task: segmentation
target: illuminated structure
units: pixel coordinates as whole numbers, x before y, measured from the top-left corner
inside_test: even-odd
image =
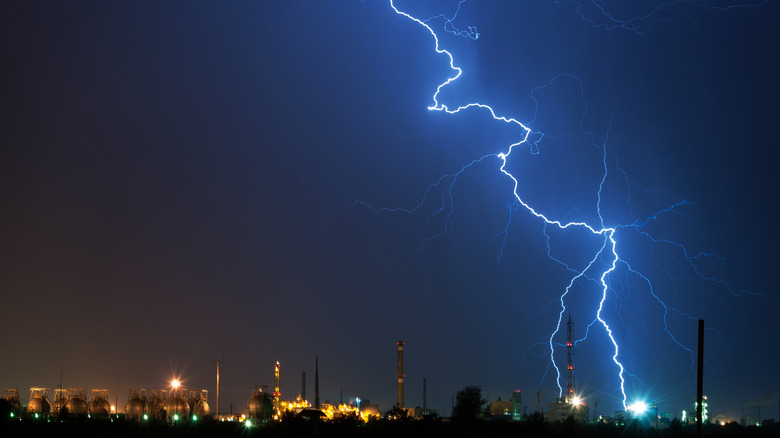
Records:
[[[404,342],[402,341],[398,341],[398,362],[397,385],[397,405],[399,409],[404,409],[404,377],[405,379],[404,370],[403,356]]]
[[[145,413],[149,415],[149,417],[158,421],[167,421],[168,393],[167,389],[156,389],[150,391],[150,399]]]
[[[274,372],[274,390],[273,394],[274,400],[274,407],[276,414],[280,414],[279,408],[280,410],[279,404],[281,396],[280,387],[280,363],[278,360],[275,365]]]
[[[573,324],[571,319],[571,315],[569,315],[567,326],[567,390],[567,397],[571,398],[575,397],[574,364],[574,359],[573,332]]]
[[[272,418],[273,408],[273,401],[268,396],[261,386],[255,386],[251,395],[247,403],[248,415],[249,417],[257,422],[266,422]]]
[[[515,390],[512,395],[510,400],[502,401],[500,396],[498,400],[490,402],[488,406],[488,410],[489,416],[493,419],[500,419],[516,421],[522,421],[521,396],[519,390]]]
[[[177,421],[188,416],[189,416],[190,410],[186,396],[187,390],[182,388],[181,388],[179,380],[173,380],[168,403],[168,408],[167,412],[169,421]]]
[[[219,392],[220,368],[220,364],[224,362],[220,360],[216,360],[217,367],[216,378],[216,414],[218,418],[219,416]]]
[[[339,404],[338,406],[327,404],[320,410],[325,414],[325,418],[330,420],[344,416],[355,416],[365,422],[366,422],[373,418],[379,418],[379,413],[366,410],[360,410],[356,405],[354,406],[346,404]]]
[[[4,389],[2,399],[10,406],[11,410],[11,414],[15,415],[19,415],[21,412],[21,405],[20,400],[19,393],[18,389],[12,388],[14,389]]]
[[[491,419],[501,419],[508,420],[512,419],[512,401],[502,400],[499,396],[499,399],[495,401],[489,402],[487,410]]]
[[[208,397],[208,392],[205,388],[200,390],[190,390],[188,396],[188,402],[190,414],[193,420],[195,420],[209,416],[210,412],[210,407],[207,401]]]
[[[562,422],[569,418],[571,418],[582,423],[587,423],[589,420],[589,408],[582,398],[575,396],[571,397],[560,397],[550,404],[549,411],[545,415],[545,420],[551,422]]]
[[[54,395],[52,405],[52,414],[58,415],[64,409],[68,399],[67,393],[67,389],[61,388],[54,388]]]
[[[88,414],[95,418],[108,419],[111,413],[111,405],[108,399],[109,394],[107,389],[92,389],[90,399],[88,405]]]
[[[146,413],[147,400],[146,397],[146,389],[141,388],[129,389],[128,400],[125,406],[125,415],[128,420],[137,421],[143,420]]]
[[[65,407],[69,415],[76,416],[86,415],[88,413],[88,409],[86,397],[86,388],[69,388],[67,394],[67,400]]]
[[[523,416],[521,407],[522,405],[522,398],[520,390],[515,390],[512,395],[511,399],[512,409],[512,418],[514,421],[518,421],[522,420],[522,416]]]
[[[36,419],[39,416],[47,416],[51,413],[52,405],[49,399],[49,388],[35,387],[30,387],[30,396],[29,401],[26,407],[26,411],[28,415],[33,415]]]
[[[567,386],[566,395],[557,399],[551,404],[547,419],[551,421],[562,421],[570,417],[582,422],[588,422],[588,408],[580,396],[576,393],[575,386],[574,361],[573,323],[569,314],[567,325],[567,340],[566,344],[567,354]]]
[[[707,424],[709,420],[707,396],[702,394],[701,415],[701,424]],[[699,410],[699,403],[694,401],[694,412],[697,412],[697,417]]]

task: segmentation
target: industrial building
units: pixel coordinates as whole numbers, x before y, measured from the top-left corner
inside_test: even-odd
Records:
[[[512,394],[511,399],[502,401],[499,396],[498,400],[490,402],[488,406],[489,419],[494,420],[498,419],[503,420],[520,421],[523,419],[522,402],[521,391],[515,390]]]

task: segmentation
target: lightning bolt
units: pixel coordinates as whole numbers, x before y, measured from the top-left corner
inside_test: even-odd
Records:
[[[511,181],[513,198],[507,205],[509,217],[503,231],[493,237],[502,239],[497,260],[501,261],[513,216],[523,211],[539,219],[544,225],[543,233],[547,239],[547,256],[573,274],[559,298],[560,310],[554,330],[544,342],[548,351],[551,366],[555,370],[559,396],[563,394],[561,374],[553,352],[562,345],[554,341],[561,329],[564,314],[567,309],[566,301],[574,286],[582,282],[594,283],[599,291],[598,305],[583,337],[575,343],[585,341],[593,326],[599,326],[610,340],[612,351],[611,360],[614,365],[623,408],[627,408],[626,377],[631,377],[642,383],[640,379],[628,371],[621,361],[621,350],[610,324],[604,314],[604,307],[609,294],[615,292],[610,286],[611,277],[620,267],[646,284],[650,295],[663,308],[663,326],[666,333],[676,345],[689,352],[694,361],[694,351],[676,338],[668,326],[667,317],[670,313],[692,319],[696,318],[666,304],[655,292],[649,278],[619,255],[618,235],[622,232],[635,232],[652,245],[664,245],[678,250],[687,264],[700,279],[721,286],[736,296],[744,294],[764,295],[750,291],[737,291],[726,282],[701,272],[697,265],[697,260],[713,258],[723,261],[715,254],[701,252],[691,256],[683,245],[666,239],[656,238],[645,228],[665,214],[692,204],[682,200],[643,219],[607,227],[602,212],[602,197],[609,174],[608,144],[611,120],[603,144],[596,144],[594,135],[583,128],[584,113],[579,126],[595,147],[601,150],[602,168],[596,196],[596,217],[589,221],[560,219],[549,217],[524,200],[519,191],[520,183],[515,175],[507,169],[508,160],[518,146],[526,145],[532,154],[539,154],[539,142],[547,136],[528,127],[536,118],[536,112],[530,123],[523,123],[514,118],[500,115],[489,105],[479,102],[473,102],[451,107],[439,101],[440,92],[461,77],[462,69],[456,65],[452,53],[441,47],[439,38],[431,24],[438,19],[444,20],[444,31],[466,38],[477,39],[479,34],[474,26],[460,31],[453,23],[465,0],[460,0],[455,13],[449,18],[442,14],[422,20],[398,8],[393,0],[389,0],[389,5],[395,13],[417,24],[431,36],[435,53],[447,58],[452,75],[436,87],[429,110],[450,114],[456,114],[465,111],[478,111],[489,116],[494,120],[518,128],[521,133],[517,141],[506,146],[503,150],[474,159],[453,173],[442,176],[427,188],[418,204],[410,208],[378,208],[360,200],[353,200],[333,208],[322,221],[320,226],[328,220],[336,210],[357,206],[364,207],[375,213],[419,213],[437,188],[441,190],[441,203],[417,229],[428,226],[440,215],[444,214],[443,229],[421,240],[415,250],[416,254],[425,243],[447,234],[449,221],[454,209],[453,188],[461,174],[472,167],[497,159],[499,172]],[[600,244],[583,267],[572,266],[552,254],[548,228],[561,230],[574,229],[591,236]],[[610,24],[599,24],[591,20],[591,24],[611,30],[619,27],[640,34],[639,23],[645,23],[649,15],[638,16],[632,19],[620,20],[609,14],[603,6],[593,0],[592,5],[605,16]],[[531,99],[539,106],[534,94],[560,80],[567,79],[576,81],[587,109],[582,83],[576,75],[560,74],[546,84],[531,91]],[[712,9],[716,7],[689,1],[672,1],[658,6],[655,11],[667,11],[681,4]],[[615,158],[614,166],[623,176],[628,188],[632,183]],[[581,2],[571,1],[584,20]],[[542,376],[543,382],[549,370],[549,365]],[[630,207],[630,191],[626,201]]]
[[[491,106],[478,102],[474,102],[452,108],[438,101],[438,97],[441,90],[462,76],[462,69],[456,66],[452,54],[440,46],[439,38],[429,24],[397,8],[394,0],[390,0],[390,5],[396,13],[417,23],[429,32],[435,41],[434,49],[436,53],[446,55],[449,61],[450,69],[456,73],[439,85],[432,97],[433,104],[427,108],[432,111],[438,111],[455,114],[465,110],[474,109],[486,110],[494,120],[515,125],[523,130],[524,134],[520,140],[509,145],[505,152],[500,152],[495,155],[501,162],[499,170],[511,180],[513,185],[512,191],[517,204],[546,224],[562,229],[575,228],[582,229],[603,238],[603,244],[585,268],[578,272],[570,281],[564,292],[560,297],[561,309],[556,327],[549,338],[550,360],[557,373],[556,383],[559,389],[559,397],[564,392],[560,382],[560,371],[554,358],[554,337],[560,331],[563,315],[566,309],[565,299],[574,283],[586,274],[606,252],[610,255],[611,261],[608,268],[601,272],[599,279],[603,294],[595,317],[604,328],[614,348],[612,359],[617,367],[623,406],[626,407],[625,379],[624,374],[625,368],[619,360],[620,350],[609,325],[601,314],[608,290],[607,277],[615,268],[619,260],[616,248],[617,243],[614,238],[615,228],[604,227],[600,209],[598,211],[600,225],[594,226],[585,222],[564,222],[560,220],[549,218],[524,201],[518,192],[519,183],[516,177],[506,169],[507,161],[516,146],[526,143],[532,130],[516,119],[498,115]],[[604,181],[607,176],[606,157],[604,163],[604,172],[599,189],[599,205]]]
[[[622,6],[626,11],[622,12],[616,11],[615,4],[607,6],[604,2],[593,0],[587,1],[577,0],[568,0],[582,20],[588,23],[594,27],[610,31],[621,29],[630,32],[639,37],[658,26],[668,25],[691,20],[694,15],[689,11],[696,10],[702,10],[718,12],[724,12],[736,9],[746,9],[760,7],[768,3],[768,0],[762,0],[750,3],[720,5],[713,1],[681,0],[675,0],[645,4],[645,2],[627,2]],[[555,7],[559,7],[563,0],[554,0]],[[631,9],[641,9],[632,13]]]

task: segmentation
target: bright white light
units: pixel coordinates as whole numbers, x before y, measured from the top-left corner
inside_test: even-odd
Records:
[[[644,414],[647,410],[648,408],[647,404],[643,401],[637,401],[627,407],[629,411],[633,411],[636,416]]]
[[[574,396],[571,401],[572,404],[576,406],[578,406],[582,404],[582,400],[577,396]]]

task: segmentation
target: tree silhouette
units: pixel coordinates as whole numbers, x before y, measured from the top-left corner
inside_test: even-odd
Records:
[[[467,386],[456,394],[456,402],[453,411],[453,421],[462,424],[471,424],[482,418],[487,402],[482,397],[481,392],[481,388],[477,386]]]

